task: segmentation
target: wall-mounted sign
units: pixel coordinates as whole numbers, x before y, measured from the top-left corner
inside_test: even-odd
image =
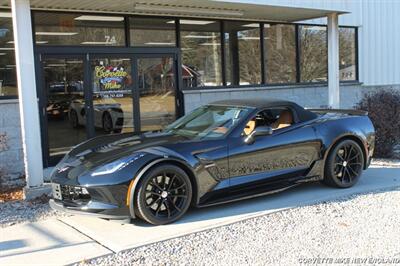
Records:
[[[119,90],[123,90],[125,87],[125,81],[128,75],[128,74],[124,69],[123,67],[105,66],[96,66],[95,69],[95,75],[99,80],[99,87],[101,91]]]
[[[115,36],[105,35],[105,42],[108,44],[116,44],[117,42],[116,38]]]

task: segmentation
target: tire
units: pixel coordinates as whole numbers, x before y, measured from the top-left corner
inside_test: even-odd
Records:
[[[188,175],[180,168],[174,165],[168,164],[162,164],[151,169],[145,174],[138,185],[138,188],[134,198],[135,213],[143,220],[154,225],[161,225],[171,223],[181,218],[186,212],[190,205],[192,197],[192,186]]]
[[[113,132],[114,133],[118,134],[122,132],[122,128],[116,128],[118,129],[114,129]]]
[[[73,128],[79,128],[80,124],[79,126],[79,119],[76,111],[75,110],[71,110],[69,114],[69,119],[71,124]]]
[[[351,187],[358,182],[364,168],[364,156],[361,148],[359,144],[352,140],[346,139],[336,144],[330,151],[325,163],[324,176],[323,183],[330,186],[340,188],[347,188]]]
[[[112,118],[109,112],[105,112],[103,115],[102,120],[102,127],[104,132],[107,133],[111,133],[113,130],[113,123]]]

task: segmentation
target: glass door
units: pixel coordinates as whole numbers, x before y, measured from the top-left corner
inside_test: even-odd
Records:
[[[176,91],[175,64],[174,57],[169,55],[152,55],[152,57],[142,57],[137,59],[138,87],[140,114],[140,131],[157,131],[161,130],[166,126],[176,120],[177,110]]]
[[[145,54],[126,53],[104,54],[97,54],[88,52],[79,54],[39,54],[38,59],[38,86],[41,91],[40,96],[40,105],[42,109],[42,130],[44,157],[46,166],[54,165],[74,146],[92,137],[101,135],[121,133],[136,133],[161,130],[176,119],[177,113],[180,108],[177,96],[176,69],[176,55],[172,53],[157,54],[149,52]]]
[[[117,55],[108,56],[100,55],[100,56],[90,56],[90,69],[91,81],[90,90],[92,102],[90,101],[92,122],[91,128],[94,128],[95,135],[101,135],[115,133],[125,133],[135,131],[134,122],[133,90],[132,65],[133,60],[128,56],[115,56]]]
[[[42,104],[44,119],[43,119],[47,129],[47,138],[48,154],[50,158],[58,160],[69,151],[71,147],[85,140],[87,136],[85,129],[82,125],[86,124],[85,115],[85,110],[82,103],[81,107],[75,111],[71,108],[84,102],[85,95],[84,84],[84,61],[82,57],[61,57],[45,58],[42,62],[42,71],[43,75],[42,92],[44,95]]]

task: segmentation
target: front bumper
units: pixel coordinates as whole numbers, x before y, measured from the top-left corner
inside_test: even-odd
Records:
[[[132,218],[128,215],[121,214],[118,206],[97,202],[90,201],[86,204],[82,206],[74,206],[68,205],[58,200],[50,199],[49,204],[51,208],[57,211],[65,212],[73,214],[83,215],[87,215],[96,217],[100,218],[118,220],[129,219]]]
[[[125,219],[130,218],[130,213],[129,208],[126,204],[125,197],[126,199],[125,185],[116,185],[96,187],[85,187],[73,185],[68,185],[57,183],[52,183],[53,192],[53,198],[50,202],[50,206],[55,210],[77,214],[83,214],[109,219]]]

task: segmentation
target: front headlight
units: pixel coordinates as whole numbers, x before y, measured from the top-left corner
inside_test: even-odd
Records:
[[[134,161],[144,156],[146,154],[144,153],[137,153],[126,157],[124,157],[115,161],[99,167],[94,171],[91,174],[91,176],[97,176],[109,174],[113,173],[122,169]]]
[[[54,166],[50,173],[50,179],[60,171],[60,169],[62,169],[64,164],[67,159],[68,156],[66,154],[59,162],[55,167]]]

